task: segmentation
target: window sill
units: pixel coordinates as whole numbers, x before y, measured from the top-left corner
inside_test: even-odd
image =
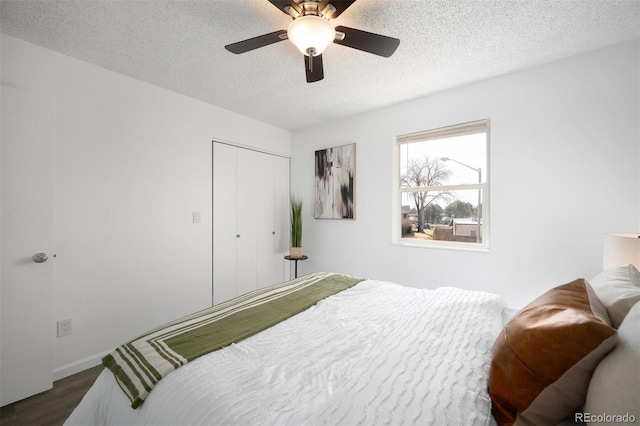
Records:
[[[440,243],[431,241],[427,243],[404,241],[392,241],[392,245],[396,246],[416,248],[420,248],[444,250],[464,251],[489,254],[490,253],[490,249],[488,245],[481,245],[470,247],[468,243],[453,243],[448,241]]]

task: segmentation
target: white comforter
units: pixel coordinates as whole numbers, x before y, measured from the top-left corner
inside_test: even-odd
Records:
[[[502,327],[501,314],[504,302],[496,295],[453,288],[426,290],[406,287],[386,282],[368,280],[320,302],[306,311],[250,338],[200,358],[182,367],[161,380],[140,408],[134,410],[108,370],[104,371],[65,424],[70,425],[195,425],[264,424],[269,425],[346,424],[494,425],[490,411],[491,403],[486,389],[492,345]]]

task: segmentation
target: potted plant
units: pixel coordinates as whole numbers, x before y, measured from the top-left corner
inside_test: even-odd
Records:
[[[301,199],[292,196],[290,204],[291,204],[291,238],[290,257],[293,259],[298,259],[302,258],[302,209],[303,203]]]

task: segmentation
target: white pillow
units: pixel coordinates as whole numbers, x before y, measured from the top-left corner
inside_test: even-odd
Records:
[[[605,270],[591,280],[589,282],[600,300],[605,304],[613,327],[617,329],[620,325],[629,311],[640,299],[640,272],[631,264]]]
[[[584,414],[592,416],[610,416],[601,418],[604,422],[598,424],[621,424],[620,418],[614,417],[627,415],[627,420],[633,416],[637,422],[640,418],[640,303],[636,303],[632,308],[619,328],[617,344],[613,350],[601,360],[594,372],[590,382],[586,399]]]

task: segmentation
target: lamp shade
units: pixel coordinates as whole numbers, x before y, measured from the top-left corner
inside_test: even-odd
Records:
[[[298,18],[292,21],[287,30],[288,39],[305,55],[310,56],[316,56],[321,54],[335,39],[335,29],[327,20],[318,16],[311,15]]]
[[[632,264],[638,269],[640,269],[640,234],[634,233],[607,233],[604,237],[603,268],[607,269],[628,264]]]

